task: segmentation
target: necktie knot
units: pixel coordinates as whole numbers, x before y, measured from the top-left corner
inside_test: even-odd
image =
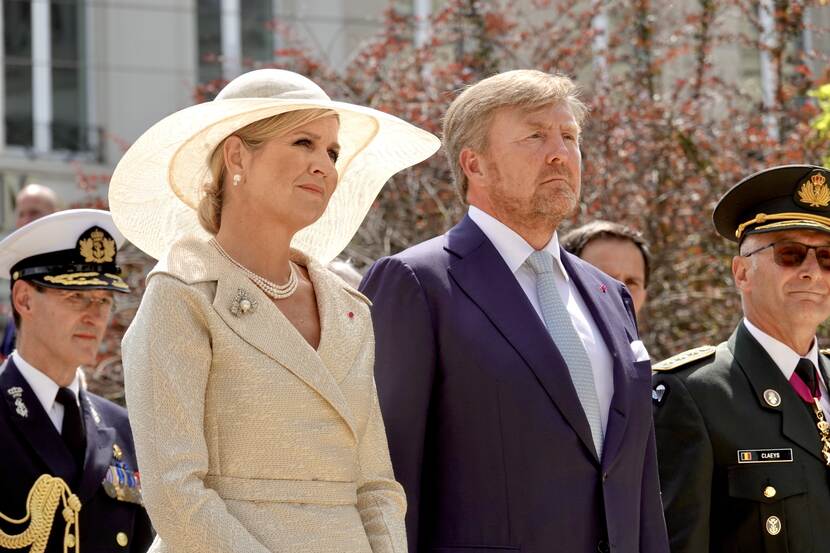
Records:
[[[810,391],[813,397],[818,397],[818,382],[816,376],[816,367],[810,359],[805,358],[801,358],[797,364],[795,372],[808,388]]]
[[[534,272],[537,275],[553,272],[553,256],[546,251],[542,250],[535,251],[527,258],[526,263]]]
[[[61,387],[58,391],[56,397],[56,401],[64,406],[65,408],[70,406],[71,403],[77,407],[77,399],[75,393],[70,389],[65,387]]]

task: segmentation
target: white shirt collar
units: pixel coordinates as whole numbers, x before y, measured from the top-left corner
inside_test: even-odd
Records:
[[[16,349],[10,356],[21,374],[32,389],[46,412],[49,413],[54,405],[56,396],[60,386],[48,376],[24,360]],[[77,370],[75,377],[68,387],[68,388],[74,392],[77,401],[80,387],[80,378]]]
[[[799,354],[783,343],[762,331],[745,317],[743,323],[752,336],[756,339],[777,365],[788,381],[794,372],[797,364],[801,357]],[[811,349],[805,357],[811,360],[816,367],[819,367],[817,341],[814,337]]]
[[[471,204],[468,212],[469,216],[493,244],[513,274],[522,267],[530,255],[536,250],[512,229],[491,215]],[[568,281],[569,277],[562,263],[557,231],[543,249],[552,255],[564,278]]]

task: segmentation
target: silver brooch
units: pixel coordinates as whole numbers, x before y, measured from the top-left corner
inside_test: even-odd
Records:
[[[257,301],[250,297],[246,291],[242,289],[238,289],[237,293],[230,307],[230,310],[233,315],[239,317],[248,313],[252,313],[257,307]]]

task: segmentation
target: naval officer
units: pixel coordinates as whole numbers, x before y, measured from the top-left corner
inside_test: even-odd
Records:
[[[738,244],[732,263],[733,278],[742,301],[743,318],[727,342],[685,352],[655,366],[653,397],[662,493],[672,553],[729,552],[830,553],[830,540],[825,532],[830,515],[830,430],[828,426],[828,359],[821,351],[816,336],[817,327],[830,316],[830,173],[826,168],[807,165],[773,167],[745,178],[725,194],[714,210],[714,225],[721,235]]]
[[[3,453],[0,458],[0,551],[21,550],[36,552],[142,552],[148,549],[153,534],[141,500],[140,481],[126,410],[84,389],[80,366],[94,364],[113,307],[114,293],[129,292],[116,263],[117,250],[124,240],[106,211],[82,209],[58,212],[30,223],[0,242],[0,276],[11,280],[13,313],[18,330],[17,348],[0,368],[0,441]]]

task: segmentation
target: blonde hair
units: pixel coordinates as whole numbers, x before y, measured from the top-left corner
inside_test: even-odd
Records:
[[[217,233],[221,225],[221,214],[223,203],[224,183],[226,172],[224,157],[224,143],[231,136],[236,136],[241,140],[245,147],[252,151],[261,147],[266,141],[285,134],[299,127],[325,117],[338,116],[334,110],[318,108],[291,111],[256,121],[231,134],[220,142],[211,154],[209,161],[210,181],[205,183],[202,189],[203,195],[197,210],[199,221],[204,229],[213,234]]]
[[[443,144],[452,173],[454,183],[461,200],[466,203],[468,181],[459,161],[460,152],[466,147],[482,153],[486,150],[489,127],[495,113],[499,108],[516,107],[529,111],[549,105],[566,102],[580,127],[589,109],[578,97],[579,91],[577,85],[565,75],[551,74],[536,70],[514,70],[495,75],[466,88],[449,106],[443,122]]]

